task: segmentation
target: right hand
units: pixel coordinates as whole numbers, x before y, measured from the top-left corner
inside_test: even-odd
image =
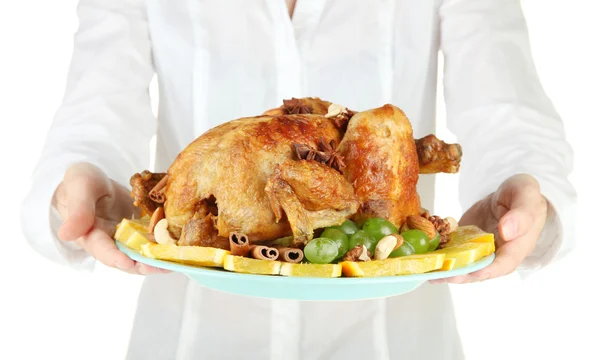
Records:
[[[133,202],[126,189],[110,179],[98,168],[88,163],[79,163],[70,167],[66,172],[63,180],[56,191],[53,202],[64,222],[58,232],[58,237],[63,241],[73,241],[80,247],[106,266],[113,267],[131,273],[145,275],[155,273],[163,273],[167,271],[136,262],[130,258],[118,249],[113,238],[117,225],[121,220],[139,212],[133,205]]]

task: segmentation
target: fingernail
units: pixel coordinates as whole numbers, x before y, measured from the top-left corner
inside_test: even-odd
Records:
[[[510,240],[514,238],[517,234],[518,229],[518,225],[516,221],[513,219],[509,219],[503,223],[502,230],[503,235],[505,239],[506,240]]]

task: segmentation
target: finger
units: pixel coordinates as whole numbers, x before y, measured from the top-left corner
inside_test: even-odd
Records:
[[[90,231],[94,224],[96,201],[105,194],[101,186],[94,185],[92,180],[82,176],[79,176],[66,181],[61,185],[64,189],[64,195],[66,198],[66,208],[65,221],[59,230],[58,237],[63,240],[75,240],[85,235]]]
[[[522,238],[517,241],[513,241],[504,245],[496,251],[496,256],[493,263],[483,269],[468,274],[442,279],[431,280],[432,283],[446,283],[461,284],[485,281],[507,275],[515,271],[518,266],[528,254],[529,248],[527,239]]]
[[[136,262],[118,249],[113,239],[108,236],[105,232],[98,228],[95,228],[86,235],[78,239],[77,242],[81,247],[95,258],[106,266],[113,267],[123,270],[131,270],[136,266]]]
[[[165,269],[157,268],[144,264],[138,262],[137,261],[135,265],[132,269],[122,270],[124,271],[131,274],[139,275],[143,275],[162,274],[170,273],[170,271]]]
[[[140,263],[137,264],[138,270],[138,272],[143,275],[160,274],[170,273],[170,271],[165,269],[158,268],[148,265]]]

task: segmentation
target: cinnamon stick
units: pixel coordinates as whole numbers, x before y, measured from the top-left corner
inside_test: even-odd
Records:
[[[149,193],[148,195],[150,199],[157,203],[164,203],[165,201],[165,191],[169,175],[165,175],[155,186]]]
[[[281,247],[275,247],[278,249],[279,253],[278,260],[290,263],[298,263],[302,261],[304,257],[303,251],[302,250],[297,248]]]
[[[230,250],[232,255],[241,256],[247,257],[249,253],[250,249],[250,244],[247,236],[244,234],[234,232],[229,235]]]
[[[276,260],[279,256],[279,251],[275,248],[262,245],[250,245],[250,256],[253,258],[263,260]]]

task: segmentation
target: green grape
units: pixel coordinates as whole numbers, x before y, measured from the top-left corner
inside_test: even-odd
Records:
[[[326,228],[323,232],[320,237],[322,238],[326,238],[330,239],[334,241],[338,247],[338,255],[336,259],[344,256],[349,249],[349,245],[348,238],[346,234],[340,230],[336,228]]]
[[[391,252],[389,256],[387,257],[391,258],[405,256],[407,256],[415,254],[415,250],[413,246],[409,243],[405,241],[404,241],[402,245],[397,249]]]
[[[306,245],[304,249],[304,255],[307,260],[312,263],[319,264],[326,264],[330,263],[335,260],[338,254],[338,246],[334,240],[326,238],[315,238]]]
[[[350,220],[346,220],[341,225],[335,226],[329,228],[341,230],[343,232],[348,236],[354,234],[357,230],[358,232],[359,228],[354,222]]]
[[[370,218],[364,223],[362,229],[368,233],[377,241],[381,240],[385,236],[398,233],[398,229],[390,222],[382,218]]]
[[[404,240],[404,242],[408,242],[412,245],[414,249],[416,254],[422,254],[428,251],[429,245],[429,238],[425,232],[418,230],[409,230],[401,234]]]
[[[428,251],[433,251],[437,249],[440,243],[440,235],[438,232],[435,237],[431,240],[430,239],[429,244]]]
[[[349,241],[349,249],[352,249],[360,245],[365,245],[368,250],[371,254],[374,254],[375,248],[378,242],[369,234],[365,230],[360,230],[350,236]]]

